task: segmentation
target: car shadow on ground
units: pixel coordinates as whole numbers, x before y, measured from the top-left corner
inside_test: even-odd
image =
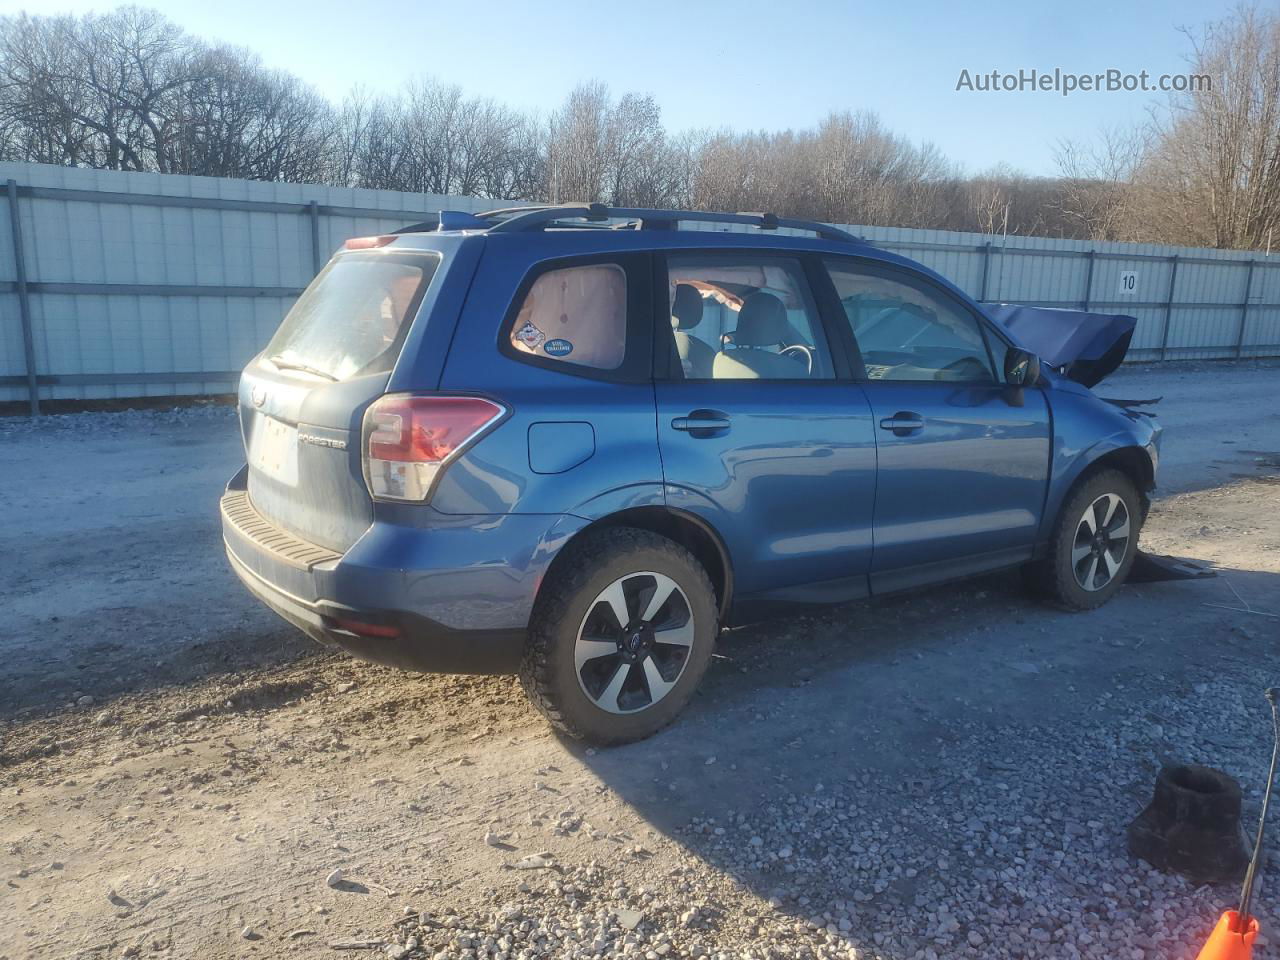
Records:
[[[1026,891],[1047,885],[1083,912],[1099,909],[1092,869],[1100,856],[1125,861],[1124,826],[1144,805],[1160,761],[1203,761],[1235,772],[1267,757],[1269,728],[1261,714],[1228,743],[1209,742],[1191,705],[1229,690],[1236,703],[1277,679],[1279,620],[1245,612],[1235,594],[1280,614],[1280,575],[1224,568],[1215,579],[1128,586],[1104,609],[1077,615],[1044,609],[1025,596],[1016,575],[999,576],[737,631],[726,636],[701,693],[684,718],[646,743],[590,752],[566,744],[612,791],[658,831],[786,913],[860,947],[850,930],[891,930],[919,922],[920,907],[973,902],[972,886],[988,888],[978,912],[1028,928]],[[967,945],[941,921],[933,946],[942,957]],[[988,843],[1000,821],[1014,830]]]

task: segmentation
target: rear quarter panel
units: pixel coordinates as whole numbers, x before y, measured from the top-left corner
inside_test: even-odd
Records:
[[[572,514],[593,520],[618,510],[663,502],[662,471],[657,442],[654,389],[651,381],[624,383],[587,378],[522,362],[500,351],[499,342],[512,303],[527,273],[543,260],[558,259],[581,251],[553,234],[537,244],[486,241],[485,250],[461,313],[440,383],[441,391],[480,394],[500,402],[510,410],[506,420],[464,453],[442,476],[431,500],[435,509],[445,513],[517,513]]]

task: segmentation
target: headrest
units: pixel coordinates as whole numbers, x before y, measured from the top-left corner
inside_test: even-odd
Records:
[[[704,306],[703,299],[696,288],[690,284],[680,283],[676,285],[672,312],[673,326],[678,330],[688,330],[698,325],[702,319]]]
[[[774,346],[786,341],[790,334],[790,325],[783,302],[774,295],[759,291],[745,298],[738,315],[737,327],[733,335],[733,342],[739,346]]]

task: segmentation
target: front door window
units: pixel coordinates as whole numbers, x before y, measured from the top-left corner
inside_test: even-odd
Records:
[[[990,383],[995,379],[983,334],[977,319],[970,312],[916,287],[835,261],[828,261],[828,270],[859,349],[870,380]]]

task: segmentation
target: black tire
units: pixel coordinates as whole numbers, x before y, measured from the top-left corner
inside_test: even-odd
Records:
[[[715,592],[705,571],[689,551],[663,536],[637,528],[615,527],[588,534],[571,546],[541,590],[533,612],[520,677],[526,694],[555,729],[573,738],[599,745],[613,745],[644,739],[670,723],[688,703],[707,668],[719,629]],[[654,583],[648,599],[658,591],[657,579],[645,580],[652,572],[671,579],[678,588],[661,611],[665,624],[677,623],[679,636],[692,638],[683,659],[677,659],[685,644],[652,643],[662,637],[662,632],[649,633],[652,664],[666,670],[658,679],[675,681],[660,698],[644,707],[644,697],[652,697],[645,659],[632,662],[635,652],[623,651],[628,631],[620,630],[619,652],[586,661],[580,669],[575,657],[580,630],[611,636],[614,608],[601,598],[604,591],[621,581],[638,607],[648,605],[644,592],[646,582]],[[611,701],[620,709],[625,695],[632,712],[612,712],[599,706],[610,698],[603,690],[598,703],[587,693],[589,674],[617,679],[614,664],[629,671]],[[670,626],[659,626],[673,637]]]
[[[1046,556],[1024,567],[1024,579],[1031,591],[1050,606],[1069,611],[1084,611],[1098,608],[1107,602],[1124,583],[1134,562],[1142,520],[1142,506],[1135,486],[1128,476],[1116,469],[1101,469],[1082,478],[1066,499],[1055,524]],[[1095,544],[1073,564],[1073,552],[1088,545],[1090,537],[1081,534],[1086,510],[1106,497],[1117,497],[1123,504],[1129,522],[1122,557],[1112,573],[1109,569],[1108,556],[1113,564],[1120,552],[1119,539],[1103,539],[1105,557]],[[1099,524],[1099,513],[1105,513],[1108,504],[1104,502],[1093,514],[1095,524]],[[1110,526],[1119,530],[1118,510]],[[1088,590],[1081,579],[1096,586]]]

